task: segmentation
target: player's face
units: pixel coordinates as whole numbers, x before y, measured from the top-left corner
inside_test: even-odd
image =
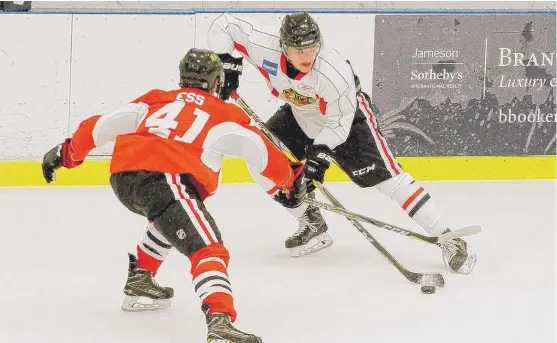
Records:
[[[287,51],[288,58],[291,64],[298,70],[304,73],[308,73],[312,68],[316,57],[318,53],[320,48],[320,43],[318,45],[311,47],[300,49],[292,48],[288,48]]]
[[[217,78],[214,83],[213,88],[211,93],[215,95],[216,96],[218,96],[218,92],[217,92],[219,84],[219,80]]]

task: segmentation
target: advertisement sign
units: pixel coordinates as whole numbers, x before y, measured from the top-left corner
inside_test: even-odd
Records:
[[[376,15],[373,101],[380,123],[394,153],[399,156],[475,156],[554,155],[556,151],[556,103],[555,99],[557,58],[555,53],[556,27],[555,16],[549,15]]]

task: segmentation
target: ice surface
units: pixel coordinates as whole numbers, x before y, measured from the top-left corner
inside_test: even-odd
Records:
[[[485,232],[466,240],[478,255],[476,270],[469,276],[456,275],[444,268],[438,248],[363,224],[407,268],[416,271],[443,273],[447,285],[432,295],[421,295],[419,286],[407,282],[347,220],[333,213],[324,213],[336,243],[329,249],[305,258],[291,259],[283,246],[284,239],[296,230],[296,222],[255,185],[223,185],[217,195],[207,201],[207,206],[217,221],[231,254],[230,274],[239,315],[238,328],[263,336],[264,343],[329,343],[358,342],[405,343],[409,342],[446,343],[497,342],[514,343],[555,341],[555,218],[556,204],[555,181],[517,181],[513,182],[450,182],[424,183],[452,225],[482,224]],[[161,284],[175,287],[176,294],[172,307],[162,312],[126,314],[120,310],[127,267],[127,251],[133,252],[143,234],[144,220],[121,206],[109,187],[82,187],[68,188],[44,187],[40,188],[0,188],[1,257],[0,296],[0,342],[200,343],[205,341],[206,327],[191,282],[189,260],[173,251],[161,268],[157,279]],[[329,184],[329,188],[348,209],[418,230],[396,205],[372,190],[362,190],[351,184]]]

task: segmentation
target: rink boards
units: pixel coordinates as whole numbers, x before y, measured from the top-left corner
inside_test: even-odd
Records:
[[[313,14],[321,25],[326,44],[331,44],[349,60],[376,107],[374,112],[393,153],[398,157],[403,168],[420,180],[466,180],[555,179],[555,142],[555,111],[556,57],[547,52],[555,51],[555,12],[548,11],[496,13],[492,11],[397,13],[365,11],[340,12],[328,11]],[[97,113],[105,113],[153,88],[173,89],[177,82],[177,62],[188,47],[207,47],[206,34],[211,22],[222,13],[212,11],[201,13],[56,13],[0,14],[0,90],[0,186],[45,185],[41,173],[40,162],[47,151],[73,133],[82,120]],[[92,157],[73,171],[59,170],[57,185],[103,185],[108,183],[108,157],[111,153],[111,145],[92,151]],[[264,80],[256,69],[246,62],[239,93],[264,121],[270,117],[282,103],[269,94]],[[231,159],[225,162],[222,182],[252,182],[242,161]],[[254,11],[236,14],[243,19],[260,22],[276,30],[285,12]],[[525,73],[540,81],[528,89],[520,88],[525,67],[510,59],[515,51],[520,51],[536,65]],[[327,175],[327,181],[348,181],[348,176],[333,166]],[[405,33],[395,44],[390,37],[394,31]],[[510,114],[516,115],[514,122],[500,122]],[[530,122],[528,118],[540,118],[540,113],[546,122]],[[179,37],[168,32],[185,32]],[[41,51],[40,56],[28,51]],[[347,40],[347,32],[355,33]],[[436,80],[428,80],[434,73]]]

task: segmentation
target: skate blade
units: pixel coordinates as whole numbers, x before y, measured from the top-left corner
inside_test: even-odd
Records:
[[[291,257],[296,258],[312,254],[322,250],[332,245],[333,241],[332,237],[326,232],[325,232],[313,238],[307,243],[303,245],[296,247],[290,249],[290,253]]]
[[[467,275],[471,273],[475,266],[476,262],[476,254],[469,250],[467,259],[463,265],[461,266],[457,272],[461,274]]]
[[[122,311],[127,312],[140,312],[160,310],[166,308],[168,308],[171,304],[171,299],[151,299],[146,297],[134,296],[126,296],[121,306]]]
[[[212,337],[214,338],[209,338],[207,339],[207,343],[232,343],[239,342],[239,340],[231,339],[226,339],[219,337]],[[252,337],[254,338],[248,340],[242,339],[240,339],[242,343],[243,342],[248,342],[246,341],[253,342],[257,342],[262,343],[261,339],[256,337]]]
[[[442,256],[444,265],[448,268],[452,270],[454,272],[461,274],[466,275],[470,274],[473,270],[475,266],[476,262],[476,254],[470,250],[467,251],[468,255],[466,260],[458,270],[454,270],[450,265],[448,260],[446,259],[444,255]]]

